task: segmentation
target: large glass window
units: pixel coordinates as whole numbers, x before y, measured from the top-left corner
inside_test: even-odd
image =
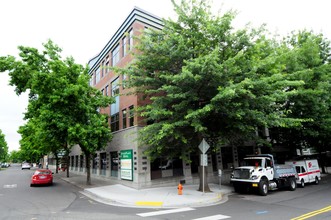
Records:
[[[114,66],[119,62],[120,56],[119,51],[120,53],[119,46],[120,45],[117,45],[112,52],[112,66]]]
[[[120,130],[119,129],[119,113],[117,113],[111,116],[111,130],[112,132]]]

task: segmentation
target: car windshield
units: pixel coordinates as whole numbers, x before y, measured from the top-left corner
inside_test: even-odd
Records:
[[[250,158],[248,158],[243,161],[243,166],[261,166],[262,162],[262,159]]]

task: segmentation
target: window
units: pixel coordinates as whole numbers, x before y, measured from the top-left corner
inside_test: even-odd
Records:
[[[104,95],[104,89],[101,90],[102,95]]]
[[[134,106],[130,106],[129,109],[129,124],[130,128],[132,126],[134,126]]]
[[[112,52],[112,66],[114,66],[118,63],[120,58],[119,49],[119,45],[117,45]]]
[[[126,123],[127,117],[127,111],[128,110],[124,109],[122,111],[122,117],[123,129],[127,127],[127,121]]]
[[[132,50],[133,48],[133,30],[132,28],[129,32],[129,50]]]
[[[103,61],[101,65],[101,78],[105,77],[104,76],[105,70],[105,61]]]
[[[111,117],[111,130],[112,132],[120,130],[119,129],[119,113],[115,113],[117,114],[113,114]]]
[[[100,80],[100,67],[98,67],[96,71],[96,85]]]
[[[122,46],[123,54],[123,58],[126,54],[127,50],[127,39],[125,36],[122,40]]]
[[[108,84],[105,88],[105,96],[106,96],[110,95],[108,93],[109,87]]]
[[[105,74],[109,73],[108,72],[109,66],[109,56],[107,56],[105,62]]]
[[[111,104],[110,112],[111,114],[111,131],[115,131],[119,130],[119,85],[118,83],[119,79],[117,78],[112,82],[111,87],[111,94],[115,99],[115,103]]]

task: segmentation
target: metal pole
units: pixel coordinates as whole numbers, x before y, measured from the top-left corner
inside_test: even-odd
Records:
[[[202,164],[203,174],[203,185],[202,183],[203,189],[203,194],[204,192],[204,175],[205,171],[204,168],[204,164]],[[204,158],[204,153],[203,155],[203,160]]]

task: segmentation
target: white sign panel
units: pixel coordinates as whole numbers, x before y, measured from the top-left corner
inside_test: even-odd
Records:
[[[208,159],[207,154],[201,154],[200,157],[200,162],[201,166],[208,166]]]
[[[208,143],[206,142],[204,138],[203,139],[201,142],[199,146],[199,148],[204,155],[210,147]]]

